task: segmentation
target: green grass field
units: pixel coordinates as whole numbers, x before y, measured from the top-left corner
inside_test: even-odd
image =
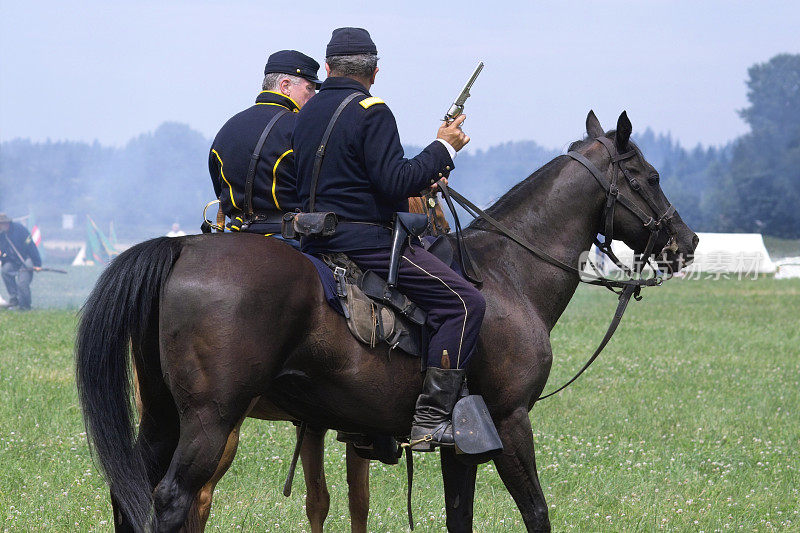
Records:
[[[663,287],[647,291],[643,302],[634,302],[609,347],[585,376],[561,394],[536,406],[532,412],[539,471],[555,531],[717,531],[721,530],[800,531],[800,414],[800,280],[761,280],[671,281]],[[89,455],[74,388],[72,350],[76,320],[75,311],[40,310],[24,314],[0,312],[0,529],[7,531],[109,531],[111,516],[106,487]],[[216,492],[210,530],[306,531],[302,477],[298,476],[291,499],[280,493],[294,441],[291,425],[250,420],[244,424],[238,456]],[[554,366],[548,391],[571,376],[600,341],[615,306],[614,296],[601,289],[581,288],[553,334]],[[405,468],[372,464],[370,531],[405,531]],[[475,531],[523,531],[520,515],[491,464],[480,466],[475,507]],[[437,455],[417,454],[414,499],[418,531],[443,531],[444,509]],[[331,531],[348,531],[344,451],[330,436],[326,463],[333,504],[327,525]]]

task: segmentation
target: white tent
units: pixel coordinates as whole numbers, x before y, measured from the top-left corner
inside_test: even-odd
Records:
[[[800,278],[800,257],[791,257],[776,261],[777,271],[775,275],[775,279],[779,279]]]
[[[590,274],[607,276],[621,272],[611,259],[597,249],[593,244],[586,258],[592,263],[587,262],[584,267],[584,271]],[[612,241],[612,250],[622,264],[630,267],[633,265],[634,255],[633,250],[626,245],[621,241]],[[644,269],[644,273],[649,275],[652,271],[648,264]]]
[[[75,266],[86,266],[92,263],[87,262],[86,257],[86,244],[83,244],[70,265]]]
[[[770,258],[760,234],[714,233],[698,233],[699,244],[695,252],[694,263],[682,271],[687,275],[698,276],[704,274],[734,274],[742,276],[754,276],[760,274],[772,274],[776,272],[776,266]],[[612,245],[612,249],[622,262],[627,265],[631,265],[633,260],[633,251],[623,243],[616,240]],[[599,260],[604,273],[611,273],[619,269],[608,259]],[[590,259],[597,265],[599,255],[593,247],[589,255]]]
[[[694,263],[686,269],[686,273],[733,273],[743,275],[772,274],[776,273],[776,268],[767,251],[761,234],[715,233],[699,233],[699,244],[696,250]]]

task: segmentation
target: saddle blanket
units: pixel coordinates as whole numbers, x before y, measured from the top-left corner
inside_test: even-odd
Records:
[[[337,294],[337,283],[331,268],[320,259],[307,253],[302,254],[312,262],[318,273],[320,281],[322,285],[326,300],[331,307],[338,313],[344,316],[344,311],[342,307],[341,302]]]

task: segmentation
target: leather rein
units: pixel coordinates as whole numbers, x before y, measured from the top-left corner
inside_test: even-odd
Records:
[[[603,214],[604,224],[604,242],[600,243],[595,236],[594,244],[628,275],[629,279],[614,279],[585,272],[554,257],[525,239],[516,232],[481,209],[455,190],[440,182],[439,187],[454,219],[458,255],[462,270],[469,281],[478,284],[482,282],[475,273],[471,258],[463,242],[462,230],[453,202],[457,202],[469,214],[476,219],[483,219],[500,233],[544,261],[570,273],[578,275],[579,281],[587,284],[603,286],[618,295],[619,302],[611,322],[599,346],[585,364],[571,379],[554,391],[539,397],[536,402],[555,395],[578,379],[600,354],[612,337],[623,316],[631,297],[641,301],[641,287],[662,285],[664,279],[654,267],[654,277],[642,278],[642,270],[652,254],[658,234],[664,226],[670,233],[669,247],[675,246],[677,233],[673,221],[676,211],[671,204],[659,215],[660,210],[654,199],[628,171],[622,166],[622,162],[632,158],[640,153],[635,149],[618,155],[612,141],[606,137],[597,137],[597,141],[605,147],[611,157],[611,163],[608,171],[611,175],[610,181],[587,157],[573,150],[566,155],[584,166],[606,192],[606,200]],[[636,261],[633,271],[622,264],[611,249],[614,212],[617,202],[638,218],[650,233],[645,249],[641,256],[646,261]],[[619,173],[626,178],[630,186],[648,205],[654,215],[649,215],[620,191],[617,184]]]

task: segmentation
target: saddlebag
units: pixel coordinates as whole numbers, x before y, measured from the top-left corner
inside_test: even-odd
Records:
[[[346,288],[346,303],[348,311],[347,325],[351,332],[359,341],[374,348],[380,342],[386,341],[394,334],[395,326],[395,315],[384,306],[372,300],[354,283],[347,283]]]
[[[424,357],[427,350],[427,338],[426,313],[410,301],[396,289],[388,287],[386,281],[371,271],[363,271],[343,253],[321,254],[321,259],[333,270],[337,285],[337,290],[349,329],[358,340],[372,347],[382,342],[387,343],[392,349],[397,348],[412,356]]]

